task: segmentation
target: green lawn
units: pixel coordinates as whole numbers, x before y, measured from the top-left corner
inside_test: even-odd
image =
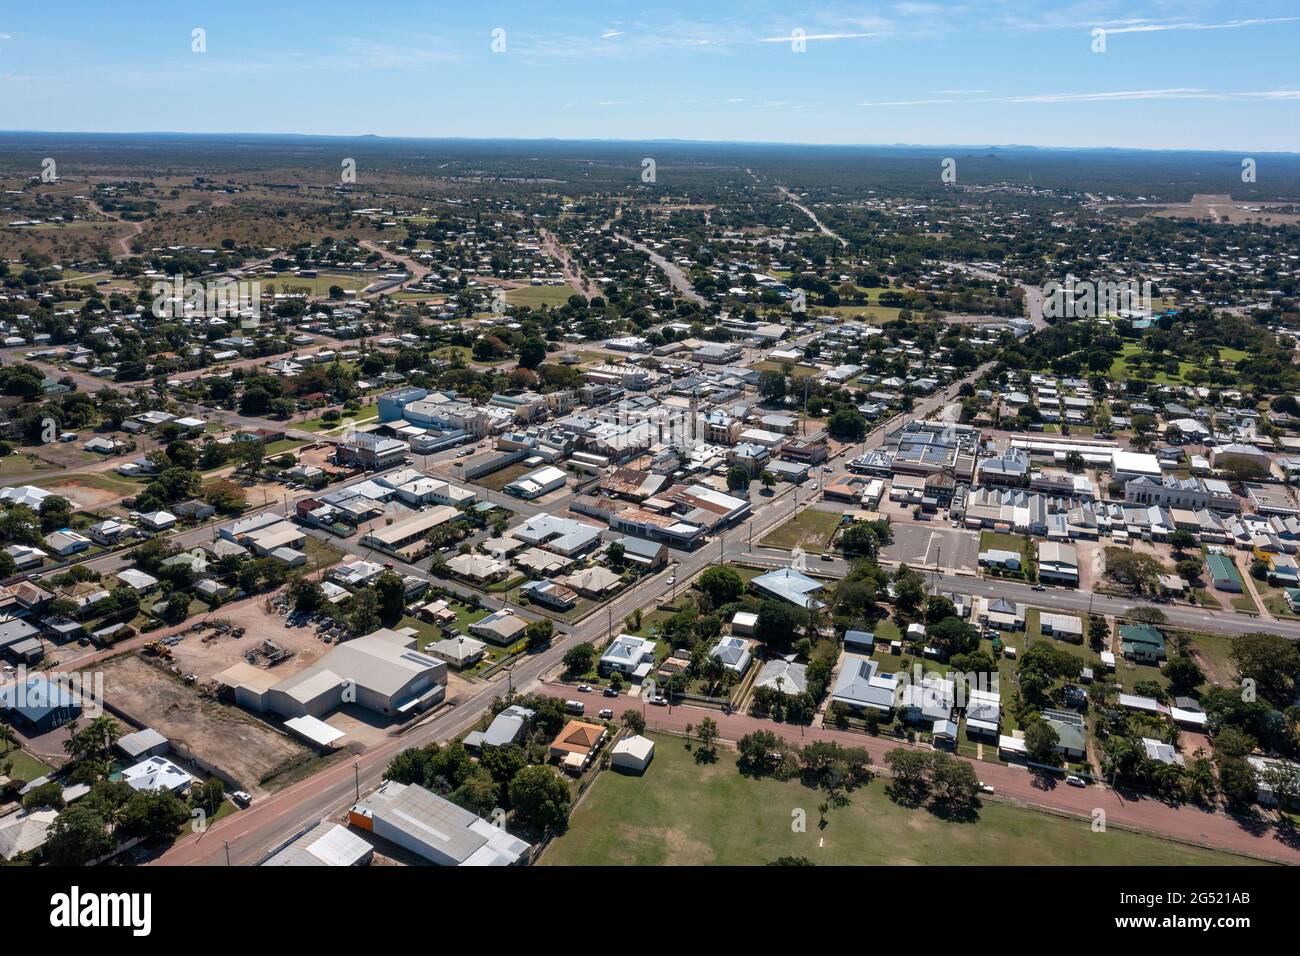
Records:
[[[799,547],[808,552],[820,553],[826,550],[831,538],[841,521],[842,514],[808,508],[788,520],[764,537],[761,542],[762,546],[784,549]]]
[[[534,309],[543,307],[564,305],[571,295],[577,294],[575,289],[566,282],[559,286],[530,286],[507,291],[506,296],[507,303],[512,306]]]
[[[326,421],[320,417],[311,418],[301,422],[291,423],[290,427],[304,431],[317,432],[336,430],[348,425],[355,425],[377,420],[378,416],[378,408],[376,404],[366,406],[354,413],[343,413],[339,419],[332,421]]]
[[[12,762],[12,769],[9,774],[12,778],[30,781],[50,773],[53,768],[26,751],[21,749],[14,749],[0,755],[0,765]]]
[[[899,807],[886,796],[883,781],[877,780],[852,794],[849,806],[828,811],[826,829],[818,829],[818,805],[825,796],[796,782],[744,778],[735,768],[735,753],[721,746],[716,764],[700,766],[680,738],[651,734],[656,744],[655,756],[643,777],[604,771],[573,814],[568,831],[554,841],[541,858],[542,865],[762,865],[784,855],[803,856],[822,865],[1233,865],[1252,861],[1116,829],[1094,834],[1087,820],[1070,820],[993,801],[985,802],[974,823],[944,822],[925,810]],[[792,814],[800,808],[806,813],[806,833],[792,832]]]
[[[816,375],[819,370],[808,366],[795,364],[791,366],[790,376],[796,379],[808,377]],[[765,361],[752,364],[751,368],[757,371],[783,371],[786,364],[772,361]]]
[[[324,296],[329,294],[331,286],[338,286],[345,290],[353,290],[358,293],[362,292],[367,286],[381,280],[382,272],[366,272],[356,273],[322,273],[314,278],[301,278],[289,273],[257,276],[263,291],[269,291],[268,286],[274,286],[277,291],[282,291],[286,288],[308,289],[310,295]]]
[[[61,470],[58,466],[42,460],[28,453],[13,453],[0,458],[0,478],[17,474],[24,474],[32,472],[52,470]]]
[[[502,491],[505,485],[531,472],[534,468],[521,462],[512,464],[486,475],[473,479],[474,483],[498,492]]]

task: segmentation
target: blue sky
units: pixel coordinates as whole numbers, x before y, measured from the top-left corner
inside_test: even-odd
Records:
[[[280,132],[349,135],[745,140],[820,143],[1010,144],[1300,151],[1300,6],[1293,0],[1244,3],[1092,2],[869,3],[666,0],[651,2],[336,2],[60,2],[55,9],[36,3],[0,5],[0,129],[84,131]],[[193,29],[206,30],[206,53],[190,52]],[[1093,52],[1093,29],[1105,29],[1105,52]],[[493,30],[504,30],[504,52],[492,52]],[[805,37],[803,53],[793,49],[797,30]]]

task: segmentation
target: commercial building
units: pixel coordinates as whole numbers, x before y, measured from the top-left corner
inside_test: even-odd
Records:
[[[507,493],[526,499],[533,499],[564,487],[566,483],[566,475],[564,471],[554,466],[544,466],[505,485],[503,490]]]
[[[311,829],[280,849],[260,865],[265,866],[361,866],[369,864],[373,856],[374,847],[364,839],[344,826],[327,820],[321,822]]]
[[[310,716],[322,718],[343,703],[354,703],[393,718],[410,716],[444,699],[447,681],[447,663],[414,650],[415,637],[385,628],[336,646],[313,665],[272,686],[264,696],[264,708],[286,717]]]
[[[407,442],[368,433],[356,433],[349,439],[336,445],[336,459],[340,464],[356,466],[369,471],[384,470],[402,463],[409,457],[410,447]]]
[[[461,513],[455,508],[445,504],[416,513],[391,525],[384,525],[375,528],[360,538],[360,543],[391,554],[404,557],[415,545],[422,548],[426,537],[433,528],[459,517]]]
[[[396,844],[438,865],[447,866],[504,866],[526,863],[530,845],[490,822],[417,785],[406,785],[389,780],[350,809],[348,819],[350,825]]]

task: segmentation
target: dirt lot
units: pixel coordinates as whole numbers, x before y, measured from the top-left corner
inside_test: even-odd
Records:
[[[47,490],[66,498],[77,507],[84,510],[95,511],[117,502],[128,492],[116,491],[106,487],[100,487],[74,479],[43,484]]]
[[[221,771],[254,795],[267,793],[262,781],[314,757],[314,753],[285,735],[275,731],[238,708],[199,695],[194,688],[132,653],[114,659],[102,665],[106,703],[128,715],[133,722],[154,728],[178,746]]]
[[[291,676],[320,658],[330,648],[316,637],[314,627],[289,628],[284,618],[265,607],[266,597],[258,597],[223,607],[210,616],[211,620],[226,620],[234,627],[245,627],[246,633],[240,638],[222,635],[207,643],[202,640],[214,632],[210,630],[188,633],[182,641],[171,648],[175,661],[184,673],[195,673],[202,682],[243,659],[246,652],[269,640],[292,652],[294,656],[274,666],[275,673],[282,678]]]

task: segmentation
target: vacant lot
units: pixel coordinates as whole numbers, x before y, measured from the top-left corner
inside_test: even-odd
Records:
[[[818,805],[825,796],[796,782],[744,778],[736,769],[734,753],[722,747],[714,765],[698,765],[679,738],[651,734],[657,744],[654,757],[644,776],[626,776],[614,771],[603,772],[572,817],[568,832],[553,843],[540,862],[551,865],[762,865],[784,855],[801,856],[823,865],[1232,865],[1247,860],[1114,829],[1094,834],[1086,821],[1074,821],[993,801],[984,803],[976,823],[945,822],[924,810],[900,808],[887,797],[881,779],[852,794],[849,807],[828,811],[826,829],[818,829]],[[797,808],[807,812],[807,832],[792,832],[792,814]]]
[[[801,548],[806,552],[820,553],[827,549],[831,539],[842,518],[842,514],[809,508],[801,512],[781,525],[765,537],[762,541],[762,546],[785,549]]]
[[[70,476],[55,482],[43,482],[42,487],[67,499],[78,508],[94,511],[116,502],[125,496],[133,495],[142,490],[142,485],[100,474]]]
[[[198,758],[218,768],[254,795],[275,787],[273,778],[315,757],[313,753],[284,734],[279,733],[237,708],[199,695],[194,688],[131,653],[102,664],[106,703],[128,715],[133,722],[151,727]]]
[[[509,305],[534,309],[550,306],[557,306],[565,304],[572,295],[577,293],[567,282],[559,286],[530,286],[509,290],[506,295],[506,299]]]
[[[276,665],[273,670],[280,678],[286,678],[314,662],[330,648],[316,636],[315,627],[290,628],[282,616],[266,609],[267,597],[260,596],[221,607],[205,617],[209,620],[228,621],[234,628],[243,627],[247,631],[240,639],[227,634],[220,635],[205,643],[204,638],[215,634],[213,630],[186,633],[183,639],[171,648],[175,661],[184,673],[195,673],[201,681],[210,678],[243,659],[245,653],[268,640],[293,653],[292,657]]]
[[[501,491],[505,485],[536,469],[520,462],[505,467],[486,475],[473,479],[473,483],[494,491]]]

